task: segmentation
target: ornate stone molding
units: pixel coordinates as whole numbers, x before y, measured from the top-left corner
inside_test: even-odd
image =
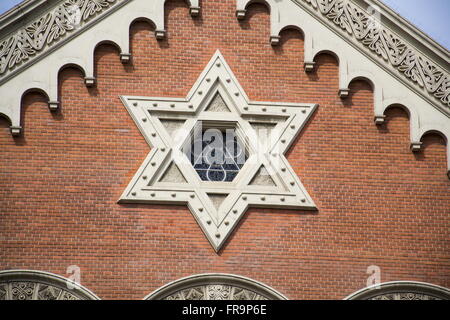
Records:
[[[251,279],[239,276],[226,274],[201,274],[180,279],[170,283],[162,287],[145,297],[144,300],[286,300],[287,298],[280,293],[264,284]]]
[[[52,47],[58,42],[72,34],[77,33],[84,29],[86,25],[99,17],[119,3],[130,0],[65,0],[52,10],[47,12],[24,27],[16,31],[15,33],[0,41],[0,77],[3,78],[9,73],[14,71],[18,66],[30,63],[34,59],[42,52]]]
[[[0,19],[0,37],[9,36],[1,41],[0,51],[9,52],[0,59],[0,65],[9,66],[12,55],[10,38],[21,33],[27,36],[19,42],[25,54],[20,50],[15,53],[20,63],[14,62],[11,70],[7,67],[5,73],[0,74],[0,116],[9,120],[11,135],[16,136],[22,135],[21,103],[24,93],[37,90],[47,96],[50,111],[54,112],[59,109],[58,73],[66,66],[76,66],[84,73],[86,87],[95,86],[99,80],[95,78],[93,53],[98,45],[104,43],[113,44],[119,49],[121,63],[130,63],[132,59],[130,52],[129,34],[130,26],[137,19],[151,21],[155,26],[155,37],[159,39],[166,36],[164,16],[164,0],[99,0],[94,1],[108,6],[97,12],[94,7],[85,5],[87,18],[80,21],[81,27],[69,30],[70,19],[59,26],[54,15],[51,19],[53,28],[45,27],[46,15],[58,6],[72,2],[85,4],[94,0],[30,0],[24,6],[10,12]],[[442,77],[440,71],[432,69],[432,65],[446,66],[446,52],[436,44],[431,44],[417,31],[408,27],[408,32],[399,32],[405,25],[396,23],[402,19],[392,13],[389,20],[396,26],[386,25],[386,31],[390,28],[407,40],[403,51],[397,46],[395,50],[401,54],[408,52],[408,48],[417,48],[427,60],[436,62],[429,65],[432,75],[415,67],[409,71],[417,77],[425,76],[424,85],[437,90],[432,92],[422,88],[396,68],[377,56],[375,51],[371,52],[364,43],[341,28],[336,26],[328,17],[306,0],[259,0],[267,3],[271,8],[271,27],[270,40],[273,45],[280,45],[280,32],[284,29],[293,27],[303,31],[305,39],[304,60],[300,67],[304,67],[306,72],[314,72],[314,57],[323,52],[333,52],[339,59],[339,86],[336,90],[343,99],[349,96],[349,83],[355,79],[370,79],[374,88],[374,118],[377,125],[384,123],[384,111],[391,106],[401,104],[409,111],[411,124],[411,145],[414,152],[419,149],[422,136],[430,132],[439,132],[450,142],[450,108],[432,95],[437,92],[445,102],[448,97],[448,76]],[[237,18],[244,19],[247,5],[255,1],[249,0],[237,0]],[[193,18],[200,13],[200,0],[186,0]],[[379,4],[378,0],[350,0],[354,4],[362,6],[371,3]],[[448,175],[450,178],[450,148],[447,148]],[[41,39],[44,44],[39,52],[36,39]],[[15,32],[16,26],[25,24],[24,28]],[[418,58],[420,66],[425,60]],[[400,62],[407,61],[394,56]],[[421,41],[427,42],[425,46],[420,45]],[[33,32],[25,31],[30,26]],[[60,35],[49,37],[50,33]],[[27,53],[30,48],[35,53]],[[327,3],[338,3],[334,0]],[[51,38],[50,44],[45,43]]]
[[[90,291],[68,279],[49,273],[39,271],[21,270],[0,271],[0,300],[98,300],[99,298]]]
[[[412,151],[416,152],[420,151],[422,137],[431,132],[440,134],[450,142],[450,110],[449,106],[450,82],[448,72],[448,52],[398,16],[378,0],[260,0],[270,8],[270,41],[272,45],[279,45],[281,32],[286,29],[300,30],[304,38],[304,56],[303,67],[306,72],[315,72],[315,58],[322,53],[330,53],[335,56],[339,64],[339,87],[335,89],[341,99],[346,99],[351,96],[350,83],[355,80],[365,80],[372,86],[374,98],[374,113],[373,118],[376,125],[382,125],[386,120],[385,111],[393,106],[401,106],[408,112],[410,119],[410,146]],[[237,0],[236,15],[238,19],[245,19],[247,7],[255,1],[249,0]],[[382,24],[377,20],[373,19],[362,8],[369,5],[373,7],[378,6]],[[447,147],[447,174],[450,179],[450,147]],[[400,37],[390,30],[394,30]]]
[[[268,299],[260,295],[255,292],[238,287],[224,284],[215,284],[213,285],[206,285],[188,288],[183,290],[181,290],[166,297],[162,300],[266,300]]]
[[[1,37],[7,36],[0,43],[0,79],[0,116],[9,120],[12,135],[17,136],[23,132],[21,125],[21,99],[26,92],[37,91],[47,95],[49,110],[53,112],[59,109],[58,76],[61,69],[67,66],[77,66],[84,74],[86,87],[94,86],[98,83],[94,75],[94,52],[99,44],[107,43],[115,45],[119,50],[121,62],[125,64],[131,61],[129,34],[131,24],[137,20],[150,21],[155,27],[155,38],[160,39],[166,36],[164,16],[164,8],[165,0],[76,0],[31,0],[22,6],[12,10],[0,20]],[[200,14],[200,0],[186,0],[190,14],[194,18]],[[17,25],[25,26],[18,30]]]
[[[450,300],[450,290],[446,288],[426,283],[407,281],[397,281],[393,282],[388,282],[377,285],[374,285],[360,290],[345,298],[347,300]]]
[[[418,52],[405,41],[391,31],[385,28],[365,11],[360,8],[349,0],[292,0],[296,2],[304,2],[310,5],[330,22],[358,41],[404,75],[408,79],[420,87],[425,89],[449,109],[450,106],[450,75],[439,66],[423,55]]]

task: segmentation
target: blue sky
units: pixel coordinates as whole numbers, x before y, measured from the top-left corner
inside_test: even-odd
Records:
[[[384,2],[405,18],[434,39],[439,43],[449,49],[450,49],[450,18],[450,0],[381,0]],[[21,2],[21,0],[0,0],[0,13],[4,12]]]

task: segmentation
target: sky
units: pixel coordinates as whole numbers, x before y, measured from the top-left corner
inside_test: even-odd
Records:
[[[398,13],[439,43],[450,50],[450,0],[381,0]],[[0,14],[8,10],[17,4],[21,2],[21,0],[0,0]]]

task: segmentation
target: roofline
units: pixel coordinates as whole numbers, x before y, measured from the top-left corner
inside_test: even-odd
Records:
[[[366,3],[367,7],[368,5],[377,6],[380,10],[382,15],[385,19],[382,23],[391,28],[397,26],[393,31],[403,36],[405,40],[427,56],[436,59],[438,57],[440,60],[440,65],[444,67],[444,69],[449,70],[448,62],[450,58],[450,51],[412,23],[398,13],[390,7],[380,0],[352,0],[358,3]]]
[[[425,55],[434,60],[446,70],[450,70],[449,62],[450,56],[450,51],[403,17],[380,0],[352,0],[362,7],[375,6],[379,8],[384,19],[383,23],[397,33],[404,36],[405,40],[411,44]],[[0,34],[18,20],[34,11],[38,8],[51,5],[60,1],[56,0],[24,0],[0,16]]]

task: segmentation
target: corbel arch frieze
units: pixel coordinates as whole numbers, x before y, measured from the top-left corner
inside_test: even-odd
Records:
[[[281,31],[287,27],[293,27],[303,31],[304,37],[304,66],[305,72],[313,72],[315,67],[314,58],[319,54],[325,52],[330,53],[337,57],[339,64],[339,88],[336,88],[337,93],[343,100],[349,96],[349,84],[356,79],[365,79],[372,85],[374,92],[374,121],[377,126],[383,124],[385,119],[384,112],[388,106],[395,104],[404,105],[410,111],[411,119],[411,150],[415,152],[420,150],[420,138],[425,132],[430,131],[440,132],[444,136],[449,137],[450,119],[450,102],[446,97],[450,96],[450,87],[446,88],[444,83],[450,83],[448,74],[437,65],[433,66],[431,60],[417,56],[427,62],[428,70],[416,71],[426,79],[429,70],[435,70],[440,77],[434,85],[420,86],[420,79],[413,81],[396,67],[392,65],[393,58],[385,60],[379,58],[377,52],[371,52],[372,48],[351,38],[354,31],[349,36],[345,36],[333,29],[335,24],[330,17],[326,15],[331,9],[324,4],[329,2],[314,0],[291,0],[287,1],[263,0],[270,8],[271,17],[270,38],[272,45],[278,45]],[[237,0],[237,7],[236,16],[240,19],[245,19],[246,7],[255,1],[249,0]],[[332,3],[343,6],[354,7],[353,0],[339,0]],[[447,145],[447,153],[448,171],[450,175],[450,147]],[[415,50],[410,54],[419,55]]]
[[[31,270],[5,270],[0,272],[0,300],[99,300],[99,297],[89,290],[76,282],[55,274],[47,272]]]
[[[448,106],[431,99],[422,89],[414,87],[412,83],[406,83],[402,74],[389,72],[389,62],[380,63],[369,53],[348,41],[343,40],[343,35],[339,34],[318,17],[323,11],[317,10],[313,4],[318,4],[317,0],[291,0],[287,1],[271,0],[237,0],[237,9],[236,14],[239,19],[244,19],[248,5],[257,2],[266,4],[270,11],[270,42],[274,45],[278,45],[281,31],[286,28],[297,28],[303,32],[305,43],[304,67],[306,72],[314,71],[314,57],[321,52],[333,52],[339,59],[339,87],[336,92],[344,99],[349,95],[348,85],[353,79],[363,76],[371,81],[375,89],[374,116],[375,124],[382,124],[384,120],[383,112],[389,100],[389,105],[396,103],[405,105],[404,101],[415,102],[407,106],[413,115],[417,115],[411,126],[411,142],[416,143],[421,135],[421,124],[426,125],[448,137],[447,129],[450,116],[450,110]],[[89,24],[71,33],[67,31],[56,46],[43,48],[42,53],[31,55],[18,66],[4,71],[0,78],[0,93],[2,97],[0,112],[11,121],[11,134],[20,135],[21,131],[20,107],[22,94],[32,88],[41,89],[49,98],[49,110],[57,110],[59,106],[58,87],[58,71],[66,65],[75,65],[84,71],[86,86],[90,87],[95,85],[93,52],[98,45],[105,42],[112,43],[119,48],[121,63],[127,63],[131,60],[129,37],[129,27],[135,20],[144,19],[155,24],[155,35],[157,39],[165,38],[164,11],[165,0],[156,1],[150,6],[146,0],[101,0],[109,3],[105,8],[109,12],[91,18]],[[200,12],[200,4],[198,0],[186,0],[189,6],[191,15],[196,17]],[[66,5],[67,0],[60,2],[62,6]],[[4,40],[0,42],[5,50]],[[353,0],[338,0],[347,2]],[[346,57],[352,57],[350,62]]]
[[[21,119],[21,98],[23,94],[31,89],[40,89],[49,99],[48,104],[51,111],[59,109],[58,84],[58,75],[60,70],[68,65],[74,65],[84,73],[86,87],[95,86],[96,82],[94,74],[94,51],[97,46],[104,43],[111,43],[119,49],[121,62],[125,64],[131,60],[129,37],[130,26],[134,21],[143,20],[151,21],[155,26],[155,38],[160,39],[165,38],[164,13],[165,0],[152,1],[150,6],[148,0],[101,0],[104,5],[99,7],[91,0],[83,0],[79,2],[83,17],[75,26],[72,21],[73,17],[67,14],[68,8],[74,1],[64,0],[28,25],[12,34],[0,40],[0,95],[2,99],[0,103],[0,113],[9,119],[11,132],[14,136],[22,134]],[[51,37],[46,33],[37,32],[53,28],[51,24],[57,24],[56,19],[63,23],[65,29],[59,29],[59,34]],[[190,8],[190,14],[194,17],[200,13],[200,5],[199,0],[186,0]],[[27,52],[15,57],[12,52],[19,43],[22,47],[29,48]],[[48,45],[36,45],[37,38],[44,38]],[[94,13],[89,14],[91,6]],[[36,38],[30,38],[30,34]]]

